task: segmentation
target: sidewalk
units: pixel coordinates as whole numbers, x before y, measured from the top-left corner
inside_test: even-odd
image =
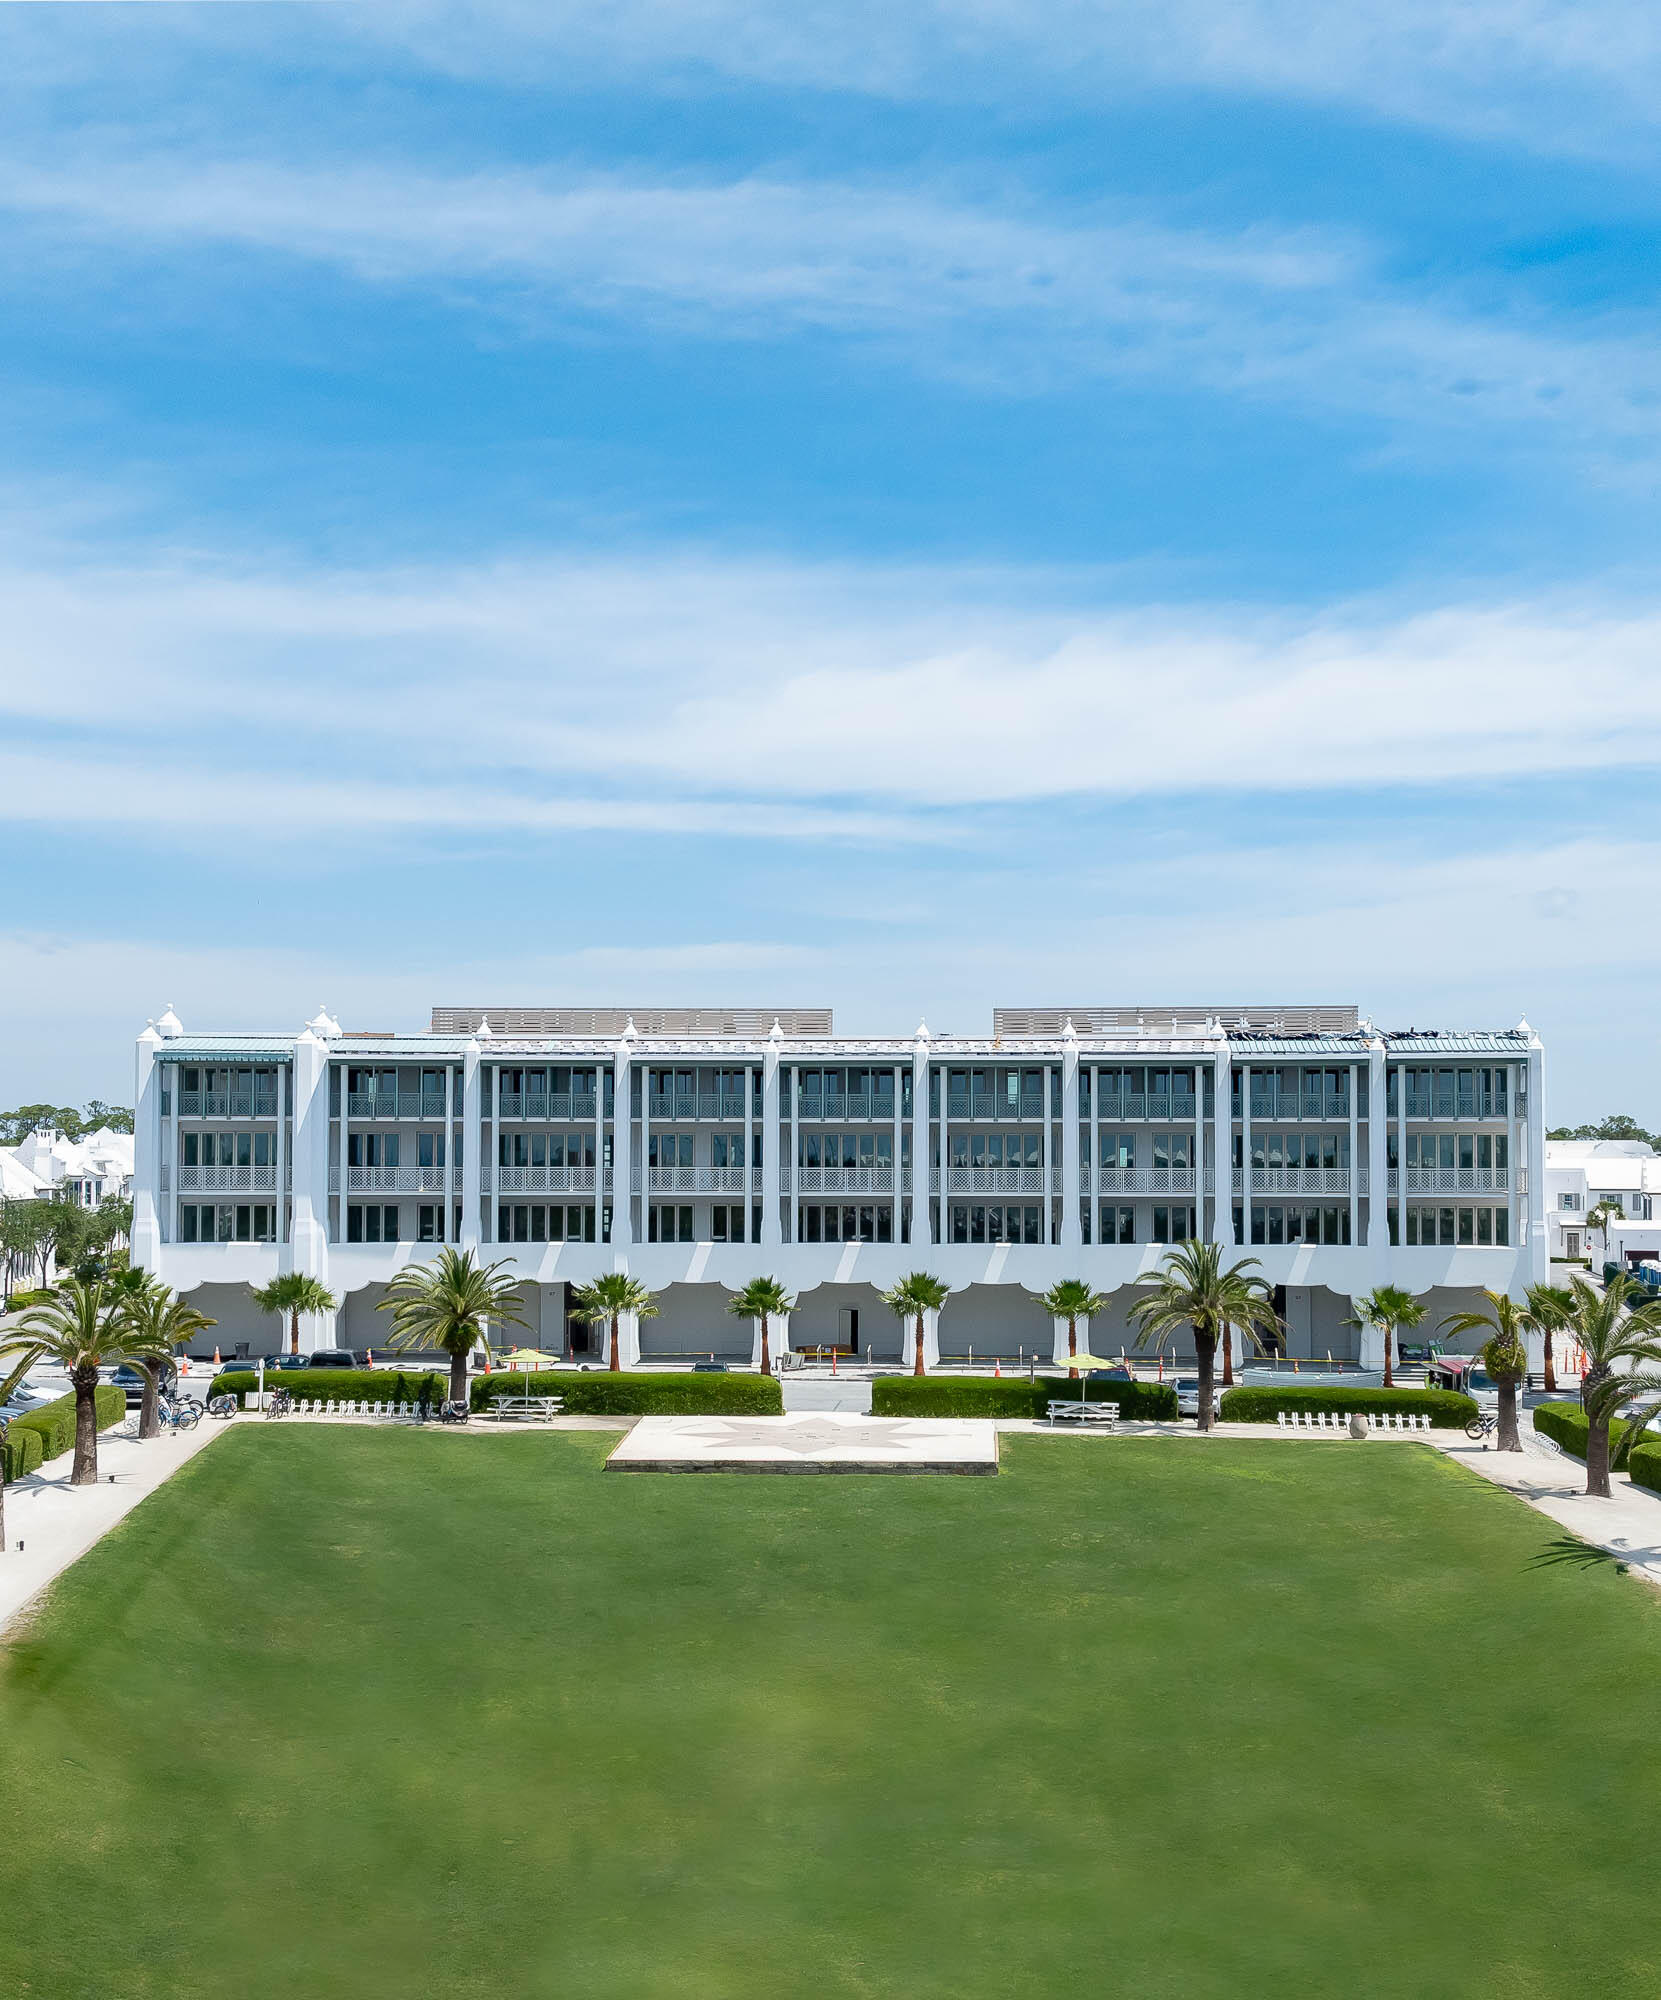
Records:
[[[38,1593],[191,1458],[225,1433],[226,1425],[205,1420],[189,1433],[168,1433],[142,1444],[110,1430],[99,1438],[100,1484],[76,1489],[69,1485],[74,1451],[66,1452],[5,1490],[5,1549],[0,1554],[0,1635]]]

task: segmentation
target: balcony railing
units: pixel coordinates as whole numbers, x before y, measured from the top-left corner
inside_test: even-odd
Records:
[[[353,1119],[386,1120],[402,1118],[413,1118],[442,1121],[445,1115],[445,1099],[443,1094],[411,1092],[353,1093],[348,1096],[347,1116]],[[459,1098],[454,1108],[460,1113]]]
[[[863,1092],[830,1093],[826,1092],[804,1093],[798,1099],[797,1116],[800,1121],[833,1120],[877,1120],[893,1123],[896,1114],[893,1093]]]
[[[1044,1183],[1042,1167],[983,1167],[952,1165],[947,1168],[945,1193],[950,1194],[1042,1194]],[[940,1169],[931,1170],[931,1192],[941,1192]]]
[[[1254,1166],[1251,1171],[1250,1195],[1322,1195],[1347,1197],[1351,1191],[1351,1169],[1342,1167],[1299,1168]],[[1368,1169],[1364,1167],[1359,1170],[1356,1188],[1358,1194],[1368,1193]],[[1241,1176],[1237,1169],[1234,1180],[1235,1193],[1241,1192]]]
[[[249,1166],[181,1166],[179,1170],[179,1191],[276,1191],[276,1169],[273,1164]],[[166,1185],[164,1169],[164,1191]]]
[[[1409,1166],[1406,1171],[1406,1190],[1408,1194],[1449,1193],[1509,1193],[1511,1184],[1510,1167],[1441,1167]],[[1390,1169],[1388,1179],[1389,1192],[1393,1195],[1398,1192],[1399,1174],[1397,1169]]]
[[[442,1193],[446,1191],[446,1169],[439,1167],[376,1167],[348,1166],[347,1171],[347,1193]],[[462,1190],[462,1170],[459,1163],[450,1170],[449,1189],[458,1192]],[[339,1165],[330,1168],[329,1187],[331,1192],[339,1192]]]
[[[487,1166],[481,1170],[481,1191],[503,1193],[594,1193],[596,1186],[596,1169],[592,1166],[545,1166],[497,1166],[493,1171]],[[605,1185],[609,1190],[611,1177],[609,1170],[605,1173]]]
[[[894,1173],[892,1161],[878,1164],[830,1167],[809,1165],[800,1168],[794,1191],[788,1162],[784,1164],[782,1176],[783,1191],[801,1194],[894,1194]],[[901,1179],[902,1191],[910,1191],[910,1167],[903,1167]]]
[[[743,1092],[697,1092],[657,1093],[650,1094],[647,1105],[649,1118],[655,1122],[707,1120],[743,1121],[746,1116],[746,1098]]]
[[[1349,1095],[1311,1092],[1261,1094],[1253,1092],[1250,1099],[1250,1116],[1254,1122],[1273,1122],[1279,1120],[1313,1120],[1347,1123],[1350,1117],[1352,1100]],[[1237,1098],[1234,1107],[1235,1119],[1241,1118],[1240,1104]]]
[[[750,1192],[744,1167],[676,1166],[672,1167],[648,1167],[645,1171],[645,1192],[655,1195],[679,1194],[684,1195],[712,1194],[743,1195]],[[642,1192],[642,1170],[637,1163],[633,1169],[633,1190]]]
[[[500,1099],[500,1115],[503,1121],[516,1120],[551,1122],[590,1122],[597,1116],[597,1094],[593,1092],[539,1092],[513,1093],[503,1092]]]
[[[1081,1163],[1081,1192],[1104,1194],[1192,1194],[1196,1193],[1195,1172],[1192,1166],[1102,1166],[1093,1173],[1088,1163]],[[1208,1169],[1205,1176],[1205,1189],[1210,1192],[1213,1176]]]
[[[1405,1115],[1409,1120],[1453,1118],[1482,1121],[1505,1121],[1509,1117],[1507,1111],[1490,1106],[1486,1110],[1479,1108],[1479,1101],[1475,1094],[1437,1091],[1425,1092],[1408,1091],[1405,1096]]]
[[[947,1092],[947,1117],[953,1120],[1042,1120],[1044,1113],[1043,1093],[1023,1093],[1013,1100],[1006,1095],[989,1091]],[[1056,1115],[1060,1115],[1059,1101],[1055,1108]]]
[[[276,1095],[267,1093],[182,1091],[178,1092],[179,1112],[180,1117],[214,1117],[274,1119],[278,1114]]]

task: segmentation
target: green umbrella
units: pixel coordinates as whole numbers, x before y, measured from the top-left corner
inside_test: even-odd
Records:
[[[510,1350],[498,1357],[500,1364],[505,1368],[529,1373],[553,1368],[558,1365],[559,1357],[536,1350],[522,1347]]]
[[[1081,1403],[1087,1400],[1085,1391],[1088,1373],[1093,1370],[1105,1370],[1122,1364],[1082,1352],[1066,1357],[1065,1366],[1079,1370],[1081,1390]]]

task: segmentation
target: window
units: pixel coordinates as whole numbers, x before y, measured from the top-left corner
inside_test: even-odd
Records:
[[[1565,1192],[1560,1195],[1560,1207],[1563,1211],[1572,1212],[1578,1212],[1581,1206],[1579,1195],[1573,1192]]]

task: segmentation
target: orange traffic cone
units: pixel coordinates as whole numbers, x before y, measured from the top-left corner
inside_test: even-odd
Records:
[[[995,1367],[994,1371],[995,1379],[1001,1378],[1001,1358],[995,1358]]]
[[[221,1360],[220,1351],[216,1345],[213,1358],[216,1367],[221,1366]]]

